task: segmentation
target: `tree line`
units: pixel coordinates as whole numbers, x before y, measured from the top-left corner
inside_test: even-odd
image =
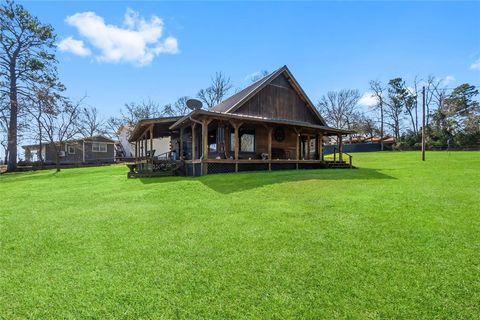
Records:
[[[463,146],[480,145],[480,105],[478,99],[479,92],[476,86],[466,83],[462,84],[454,88],[447,88],[443,80],[430,75],[425,81],[417,77],[410,85],[400,77],[392,79],[386,83],[376,80],[370,82],[368,97],[372,103],[369,110],[359,107],[361,96],[359,91],[350,89],[329,92],[321,98],[317,105],[320,112],[330,126],[357,131],[349,138],[379,136],[383,149],[383,138],[387,135],[395,137],[396,147],[419,147],[421,142],[421,129],[422,103],[425,98],[425,131],[427,146]]]

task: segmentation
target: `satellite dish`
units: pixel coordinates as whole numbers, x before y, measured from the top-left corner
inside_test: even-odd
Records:
[[[198,110],[202,108],[202,102],[200,100],[194,99],[188,99],[186,102],[187,107],[192,110]]]

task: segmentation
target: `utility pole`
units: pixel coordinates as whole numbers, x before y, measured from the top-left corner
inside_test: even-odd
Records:
[[[422,89],[422,138],[421,144],[422,154],[422,161],[425,161],[425,86],[423,86]]]

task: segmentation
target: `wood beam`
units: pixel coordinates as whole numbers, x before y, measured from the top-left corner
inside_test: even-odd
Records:
[[[318,136],[318,150],[319,160],[323,161],[324,160],[323,143],[323,134],[321,131]]]
[[[224,141],[225,155],[227,159],[230,157],[230,129],[228,125],[225,125],[224,130]]]
[[[184,131],[183,127],[181,128],[180,129],[180,136],[179,147],[180,151],[179,149],[179,154],[178,156],[180,160],[183,160],[183,131]]]
[[[234,159],[236,160],[235,165],[235,172],[238,172],[238,168],[239,150],[239,130],[242,124],[241,122],[231,122],[232,125],[234,129]]]
[[[271,167],[272,153],[272,135],[273,129],[274,128],[270,127],[266,130],[268,130],[268,161],[269,161],[268,165],[269,171],[271,171]]]
[[[153,123],[150,127],[150,150],[152,156],[153,146],[153,131],[154,127]]]
[[[306,160],[309,160],[310,158],[310,135],[307,135],[307,145]]]
[[[202,142],[203,150],[202,157],[203,155],[203,160],[208,160],[209,153],[208,136],[208,126],[211,121],[211,119],[204,119],[202,122]],[[205,175],[208,174],[208,164],[204,163],[203,165],[202,163],[203,173],[201,174]]]
[[[191,136],[192,142],[192,160],[195,160],[196,158],[196,129],[197,123],[193,123],[192,128],[192,132]]]
[[[343,161],[343,139],[342,135],[339,134],[338,137],[339,154],[339,160],[340,162]]]

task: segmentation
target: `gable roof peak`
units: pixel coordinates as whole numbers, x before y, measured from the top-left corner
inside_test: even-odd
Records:
[[[294,77],[286,64],[278,69],[269,74],[231,96],[215,106],[209,109],[208,111],[224,113],[232,113],[240,107],[254,95],[269,84],[280,75],[285,74],[285,75],[294,89],[300,95],[307,105],[317,117],[323,125],[327,124],[320,114]]]

